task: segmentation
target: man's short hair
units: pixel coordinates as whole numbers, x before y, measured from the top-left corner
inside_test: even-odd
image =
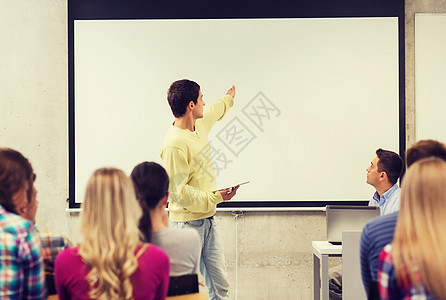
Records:
[[[14,195],[26,187],[26,183],[28,183],[28,188],[27,193],[29,202],[31,199],[33,182],[35,181],[36,176],[31,165],[27,159],[19,152],[9,148],[0,148],[0,204],[7,210],[13,213],[17,213],[13,199]]]
[[[388,150],[384,150],[380,148],[375,152],[379,160],[378,163],[378,172],[386,172],[388,179],[391,184],[395,184],[400,176],[403,168],[403,163],[401,157],[396,153]]]
[[[196,104],[199,96],[200,86],[196,82],[185,79],[178,80],[173,82],[168,90],[167,98],[172,111],[175,117],[179,117],[183,116],[186,112],[188,104],[192,101]]]
[[[420,140],[411,146],[406,152],[406,161],[407,167],[411,166],[412,164],[421,159],[433,156],[433,157],[437,157],[446,161],[446,146],[442,143],[435,140]]]

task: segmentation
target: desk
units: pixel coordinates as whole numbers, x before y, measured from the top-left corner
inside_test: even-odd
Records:
[[[313,253],[313,269],[314,281],[314,300],[329,300],[329,290],[328,285],[329,281],[328,274],[328,259],[330,256],[335,257],[340,257],[342,254],[342,245],[334,245],[326,241],[312,241]],[[322,272],[320,271],[322,266]]]

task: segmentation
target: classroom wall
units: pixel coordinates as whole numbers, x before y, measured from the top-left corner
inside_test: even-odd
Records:
[[[446,13],[446,0],[405,0],[405,46],[406,56],[405,63],[406,73],[405,71],[406,79],[406,136],[407,148],[416,141],[415,138],[415,65],[415,13]]]
[[[17,149],[30,159],[38,176],[36,184],[38,191],[39,209],[37,215],[38,229],[56,231],[66,235],[75,241],[79,240],[77,233],[79,214],[65,212],[68,193],[68,180],[67,41],[67,0],[1,0],[0,21],[0,113],[0,145]],[[223,236],[232,295],[230,299],[312,299],[312,255],[311,240],[325,240],[325,214],[319,211],[302,211],[298,212],[247,212],[240,216],[235,216],[230,212],[218,212],[217,217]],[[446,0],[406,0],[406,117],[407,147],[415,142],[414,88],[414,13],[419,12],[446,12]]]
[[[22,152],[31,162],[37,175],[36,186],[38,193],[39,206],[37,216],[37,224],[40,229],[60,231],[71,236],[70,217],[65,211],[68,194],[68,109],[67,46],[67,0],[39,0],[35,1],[17,0],[1,0],[0,19],[0,146],[14,148]]]

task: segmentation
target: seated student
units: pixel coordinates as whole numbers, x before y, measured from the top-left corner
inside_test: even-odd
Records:
[[[44,271],[47,294],[56,294],[54,286],[54,262],[56,257],[59,252],[69,247],[72,243],[65,237],[57,233],[37,231],[40,238],[42,252],[41,253],[43,259]],[[32,194],[28,202],[19,202],[14,204],[14,210],[10,212],[16,213],[35,224],[35,217],[38,206],[38,202],[36,198],[37,191],[34,187],[33,196]],[[20,162],[32,172],[32,167],[23,156],[23,161]],[[15,151],[10,149],[3,149],[3,151]],[[35,179],[35,176],[33,172],[33,183]],[[9,160],[5,159],[5,163]],[[29,206],[32,209],[28,209]],[[29,164],[29,166],[25,165]]]
[[[438,158],[427,158],[414,163],[407,171],[402,183],[401,206],[393,242],[385,247],[379,256],[379,268],[378,275],[380,299],[446,299],[446,287],[444,280],[446,273],[446,258],[444,254],[446,243],[446,162]]]
[[[388,150],[378,149],[376,152],[376,156],[372,161],[370,165],[366,170],[367,174],[366,182],[374,187],[376,191],[369,203],[369,206],[379,206],[381,209],[381,216],[394,212],[399,211],[399,205],[400,189],[396,183],[401,175],[403,167],[403,163],[401,157],[396,153]]]
[[[83,240],[78,247],[66,249],[57,256],[55,266],[55,279],[57,292],[60,299],[166,299],[169,279],[169,260],[164,251],[154,245],[140,242],[140,233],[138,227],[138,223],[142,214],[141,209],[136,199],[132,181],[120,170],[112,168],[102,168],[95,171],[88,181],[81,214],[81,232],[83,236]]]
[[[380,206],[381,216],[387,215],[395,212],[399,210],[400,189],[398,186],[397,182],[402,173],[403,163],[401,158],[397,153],[387,150],[385,150],[381,149],[376,150],[376,157],[372,160],[370,165],[366,170],[367,174],[366,178],[366,182],[374,187],[376,191],[369,202],[369,206]],[[338,265],[329,269],[329,298],[332,300],[342,300],[342,265]]]
[[[135,167],[130,176],[134,183],[136,194],[143,210],[143,217],[141,218],[139,227],[146,241],[154,244],[162,248],[168,254],[170,261],[170,276],[177,276],[189,274],[198,274],[199,268],[201,244],[199,236],[196,230],[190,229],[182,230],[168,227],[168,215],[165,209],[166,207],[168,198],[169,178],[164,168],[160,165],[154,162],[143,162]]]
[[[369,299],[379,299],[377,280],[379,255],[383,248],[393,240],[394,231],[398,217],[398,211],[372,220],[366,224],[362,232],[360,246],[361,273],[364,286]],[[411,146],[406,152],[406,163],[408,168],[418,160],[432,156],[440,158],[446,161],[446,146],[438,141],[432,140],[421,140]]]
[[[6,148],[0,148],[0,268],[0,299],[45,299],[45,293],[43,263],[41,253],[41,246],[38,233],[33,224],[37,208],[36,191],[34,186],[35,176],[31,165],[27,159],[17,151]]]

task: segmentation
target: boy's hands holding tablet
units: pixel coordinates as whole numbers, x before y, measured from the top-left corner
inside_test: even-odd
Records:
[[[224,201],[227,201],[231,199],[235,196],[236,192],[239,187],[239,185],[235,186],[237,187],[233,187],[222,190],[219,190],[219,191],[221,194]]]
[[[241,185],[249,183],[249,181],[245,181],[247,182],[244,182],[235,186],[229,188],[223,189],[218,190],[218,192],[220,192],[224,201],[227,201],[233,198],[235,195],[237,191],[240,186]]]

